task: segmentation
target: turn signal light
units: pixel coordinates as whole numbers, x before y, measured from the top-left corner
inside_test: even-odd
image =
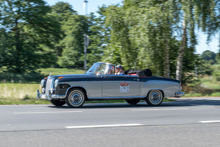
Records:
[[[62,77],[57,78],[60,79],[64,77]]]

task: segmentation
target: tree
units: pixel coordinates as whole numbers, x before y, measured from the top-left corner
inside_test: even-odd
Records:
[[[31,71],[44,65],[50,65],[55,59],[52,48],[51,40],[57,41],[59,38],[60,24],[52,17],[47,15],[50,11],[50,7],[46,5],[46,3],[42,0],[0,0],[1,12],[0,18],[0,22],[2,22],[2,28],[5,29],[6,34],[7,38],[10,38],[10,44],[4,46],[1,50],[7,50],[7,56],[5,56],[2,64],[6,67],[8,72],[21,73]]]
[[[111,29],[111,40],[107,50],[105,52],[111,59],[123,65],[127,68],[150,68],[159,75],[162,75],[166,77],[170,77],[170,50],[174,51],[175,50],[174,55],[176,51],[176,49],[171,48],[176,44],[173,28],[178,19],[175,19],[176,14],[174,9],[170,9],[170,7],[174,8],[177,7],[173,1],[165,1],[165,2],[150,0],[125,0],[123,7],[117,6],[110,6],[106,14],[107,19],[106,23]]]
[[[115,47],[111,51],[119,52],[120,58],[123,65],[129,68],[134,67],[134,62],[138,62],[139,67],[147,66],[153,69],[163,69],[163,76],[169,77],[170,62],[169,51],[172,44],[171,40],[174,38],[181,41],[176,61],[176,79],[181,81],[182,75],[185,50],[190,48],[194,48],[197,43],[195,32],[196,26],[208,34],[208,41],[213,34],[219,29],[219,15],[220,10],[219,8],[220,2],[216,0],[203,0],[199,1],[189,0],[180,0],[176,1],[170,0],[161,1],[151,0],[125,0],[122,7],[118,6],[110,6],[107,14],[107,24],[110,24],[111,29],[111,40]],[[109,49],[113,46],[111,43]],[[190,51],[194,52],[194,50],[188,50]]]
[[[63,2],[57,2],[56,4],[51,7],[51,11],[50,15],[56,18],[56,19],[59,23],[61,25],[61,29],[60,33],[61,39],[57,42],[53,42],[55,48],[56,54],[57,57],[61,57],[62,55],[63,50],[65,47],[63,43],[62,44],[62,39],[65,38],[66,34],[65,36],[65,31],[63,27],[70,17],[74,15],[77,15],[77,13],[72,7],[69,3]]]
[[[201,56],[201,57],[209,63],[212,64],[216,63],[216,54],[213,52],[209,50],[204,51]]]
[[[10,61],[11,61],[10,59],[12,58],[12,54],[8,51],[10,51],[10,47],[12,46],[11,39],[8,35],[8,34],[4,28],[0,28],[0,67],[2,71],[0,72],[4,72],[6,70],[5,68],[10,66],[11,65]]]
[[[83,67],[83,61],[81,60],[80,59],[83,53],[84,47],[83,49],[84,44],[83,40],[84,36],[83,36],[86,31],[88,27],[87,19],[85,16],[79,15],[71,15],[68,20],[67,23],[66,21],[62,27],[62,28],[65,33],[65,36],[61,43],[64,47],[62,54],[62,55],[59,59],[58,64],[63,67],[71,67],[78,68]]]
[[[182,28],[181,26],[182,32],[182,43],[179,49],[179,52],[177,60],[176,73],[176,78],[177,80],[181,80],[182,76],[182,70],[184,50],[188,47],[194,47],[197,43],[197,41],[195,33],[195,27],[197,24],[197,27],[202,29],[202,31],[207,33],[208,35],[207,41],[208,40],[209,41],[211,36],[216,33],[219,29],[219,21],[220,11],[219,7],[220,5],[220,1],[216,0],[202,0],[198,1],[190,0],[186,0],[182,1],[178,1],[179,5],[181,5],[180,9],[178,10],[182,17],[179,22],[182,22]]]

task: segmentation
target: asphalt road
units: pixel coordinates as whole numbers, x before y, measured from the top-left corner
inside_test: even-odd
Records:
[[[74,109],[68,108],[67,106],[61,107],[56,107],[52,105],[10,105],[0,106],[0,147],[13,147],[20,146],[24,147],[55,146],[75,146],[79,147],[84,146],[101,147],[105,146],[110,147],[116,146],[121,147],[149,146],[156,147],[189,147],[194,146],[203,147],[220,146],[220,98],[183,98],[179,99],[175,99],[175,102],[164,102],[161,106],[155,107],[151,107],[144,103],[141,103],[136,106],[131,106],[127,104],[85,104],[82,108]]]

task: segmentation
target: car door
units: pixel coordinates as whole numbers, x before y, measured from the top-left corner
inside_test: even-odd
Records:
[[[135,98],[140,96],[140,84],[139,79],[137,76],[119,75],[105,75],[103,78],[102,85],[102,89],[103,97],[106,98]]]

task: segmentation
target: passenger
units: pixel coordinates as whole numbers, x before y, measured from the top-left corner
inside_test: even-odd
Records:
[[[114,75],[114,70],[115,72],[114,67],[115,66],[111,66],[108,73],[110,75]]]
[[[116,68],[115,76],[116,75],[124,75],[123,67],[121,65],[117,65]]]

